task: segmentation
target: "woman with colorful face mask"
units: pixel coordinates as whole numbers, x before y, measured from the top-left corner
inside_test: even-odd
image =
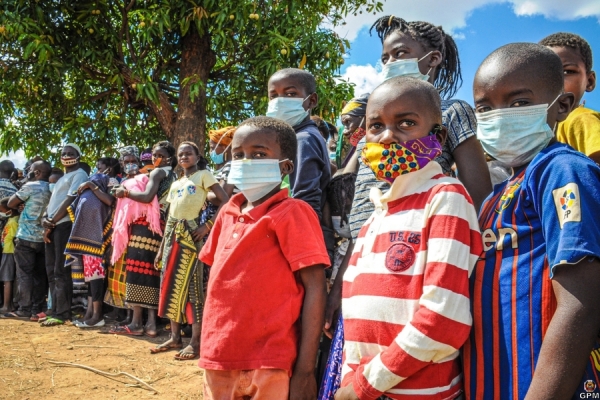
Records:
[[[365,113],[369,95],[368,93],[352,99],[348,102],[342,110],[341,117],[342,124],[344,127],[343,136],[344,134],[344,140],[351,145],[351,147],[342,164],[343,169],[350,163],[353,163],[354,167],[352,167],[355,171],[357,158],[355,157],[356,147],[361,139],[366,135],[365,126]]]
[[[214,220],[221,206],[228,201],[228,196],[210,171],[198,167],[201,156],[198,146],[191,142],[182,142],[177,151],[178,162],[183,171],[183,176],[171,185],[168,196],[170,207],[164,238],[154,261],[156,268],[161,270],[161,288],[158,315],[171,320],[171,339],[151,350],[153,354],[173,350],[180,350],[174,358],[178,360],[189,360],[197,358],[199,354],[201,319],[204,301],[203,278],[203,264],[198,261],[197,257],[205,238],[214,224]],[[198,221],[209,192],[213,192],[220,205],[217,209],[215,215],[200,225]],[[189,344],[184,350],[180,333],[181,324],[186,322],[192,325],[192,336]]]
[[[159,142],[153,148],[153,164],[156,168],[148,175],[139,173],[139,162],[137,148],[128,147],[125,151],[129,153],[124,155],[122,150],[123,169],[127,177],[115,192],[115,196],[118,200],[115,212],[112,262],[116,264],[123,260],[125,265],[125,304],[133,309],[132,319],[128,324],[112,329],[112,333],[128,335],[146,335],[154,338],[157,334],[156,313],[158,306],[160,282],[160,274],[154,267],[154,260],[162,239],[168,205],[166,198],[169,186],[176,178],[173,170],[175,159],[175,148],[168,142]],[[144,327],[142,320],[144,308],[148,313],[148,320]]]

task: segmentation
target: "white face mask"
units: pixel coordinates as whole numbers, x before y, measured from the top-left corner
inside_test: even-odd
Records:
[[[480,141],[484,150],[493,158],[510,167],[518,167],[529,163],[539,152],[545,148],[554,136],[554,132],[547,123],[547,111],[558,97],[548,106],[547,104],[499,109],[477,114],[477,137]]]
[[[280,161],[276,159],[243,159],[241,160],[233,160],[231,163],[231,168],[227,179],[227,183],[234,185],[242,192],[248,201],[253,202],[259,200],[265,196],[275,188],[280,185],[282,180],[279,163],[287,160]]]
[[[431,67],[426,75],[421,74],[419,69],[418,62],[419,62],[431,54],[431,51],[420,59],[413,58],[409,59],[399,59],[393,62],[389,62],[383,66],[382,74],[384,82],[394,77],[401,76],[413,77],[425,81],[429,81],[429,74]]]
[[[303,104],[310,96],[304,99],[299,98],[279,97],[273,99],[269,101],[266,116],[282,120],[286,122],[293,127],[299,124],[309,115],[308,111],[304,109]]]
[[[49,183],[49,191],[52,192],[53,192],[55,185],[55,183]]]

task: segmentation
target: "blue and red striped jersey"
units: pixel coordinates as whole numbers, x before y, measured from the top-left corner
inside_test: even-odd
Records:
[[[530,385],[545,335],[556,308],[556,303],[551,282],[555,268],[571,268],[586,257],[600,257],[600,168],[588,158],[566,145],[556,143],[541,151],[529,165],[515,170],[512,178],[496,187],[481,209],[479,219],[483,242],[483,253],[476,265],[470,282],[473,322],[470,338],[464,348],[465,387],[467,398],[480,400],[497,399],[524,399]],[[591,389],[597,393],[599,383],[592,353],[589,364],[579,390],[585,394]]]

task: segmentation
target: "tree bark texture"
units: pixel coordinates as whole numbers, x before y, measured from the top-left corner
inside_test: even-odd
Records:
[[[204,149],[206,121],[206,85],[211,71],[216,61],[215,55],[211,48],[210,34],[206,32],[200,35],[193,23],[188,32],[182,39],[182,52],[179,81],[183,82],[187,77],[194,77],[186,85],[182,85],[180,89],[177,113],[173,136],[169,138],[176,148],[183,141],[191,141],[198,144],[201,150]],[[199,92],[192,103],[190,95],[191,84],[198,81],[203,82]]]

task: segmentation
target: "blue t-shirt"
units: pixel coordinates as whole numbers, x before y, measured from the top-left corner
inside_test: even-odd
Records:
[[[43,242],[44,229],[41,224],[42,217],[45,211],[51,196],[49,188],[49,183],[44,181],[26,182],[16,194],[17,197],[24,202],[24,209],[19,218],[19,225],[16,238],[35,242]]]
[[[530,385],[546,331],[557,307],[551,281],[556,268],[575,268],[575,264],[589,257],[600,257],[600,168],[587,157],[564,144],[556,143],[541,151],[529,165],[516,170],[509,180],[496,186],[481,208],[479,220],[482,232],[484,253],[478,262],[471,277],[471,296],[473,319],[473,330],[464,351],[465,385],[468,398],[480,400],[497,399],[523,399]],[[600,373],[590,361],[577,393],[587,393],[583,386],[587,383],[587,389],[599,394],[597,377]]]

